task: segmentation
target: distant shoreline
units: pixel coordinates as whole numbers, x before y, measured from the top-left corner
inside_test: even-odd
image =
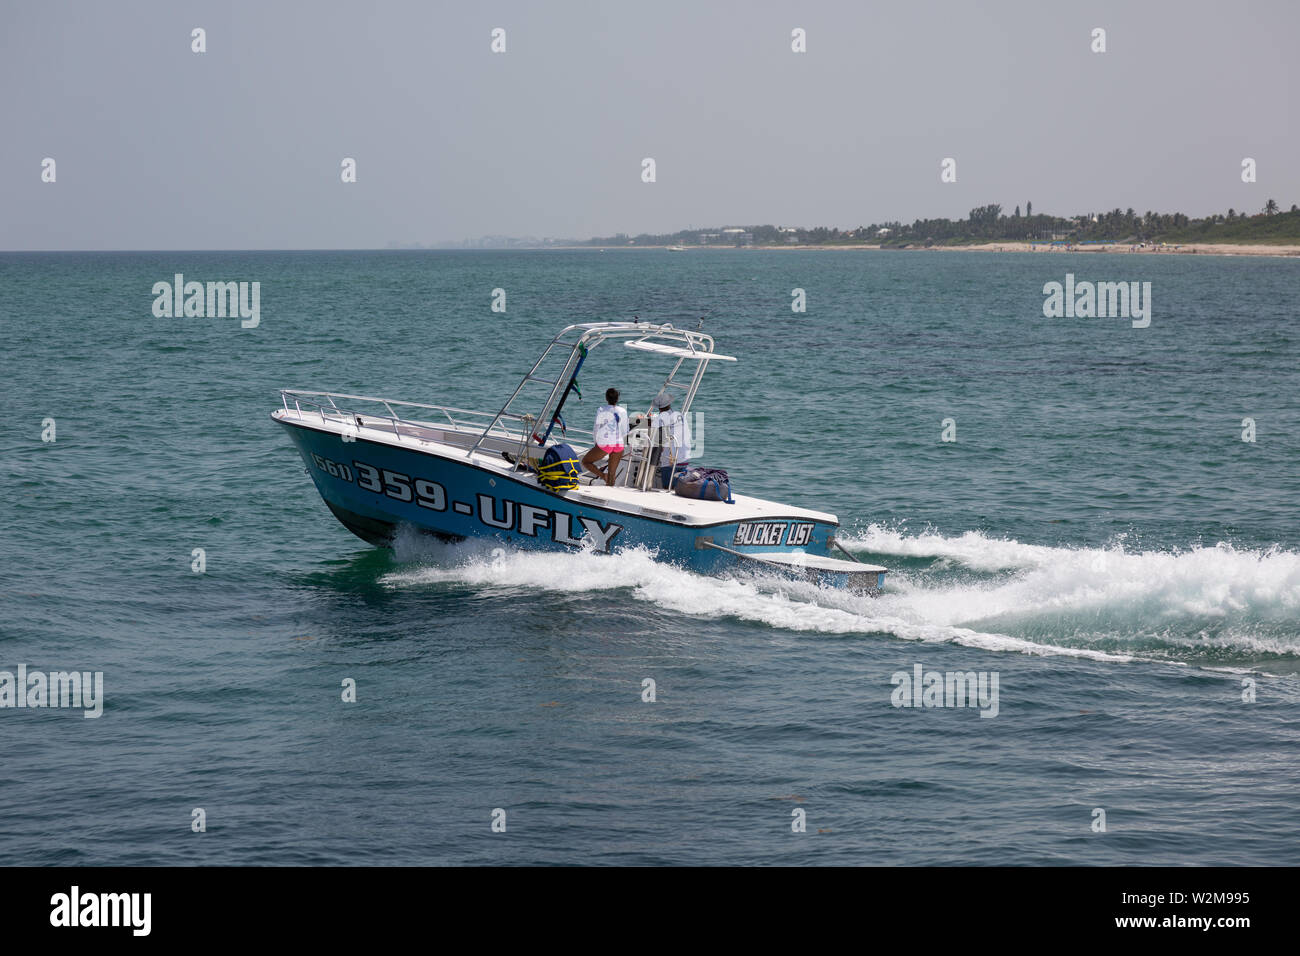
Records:
[[[1300,245],[1211,243],[1148,244],[1144,246],[1121,242],[1109,243],[1063,244],[1022,241],[995,241],[980,244],[883,247],[879,244],[864,243],[818,244],[794,244],[779,246],[755,246],[741,247],[722,245],[686,246],[684,252],[734,251],[739,248],[760,251],[838,251],[871,250],[897,252],[952,252],[1097,253],[1153,255],[1187,255],[1300,257]],[[542,249],[617,251],[668,250],[670,245],[572,245],[508,249],[499,251],[535,251]]]
[[[1138,246],[1127,243],[1052,244],[1045,242],[1013,241],[995,241],[976,244],[883,246],[877,243],[758,245],[740,247],[723,244],[685,247],[681,252],[694,253],[717,251],[856,251],[925,252],[1109,253],[1113,254],[1242,256],[1300,258],[1300,245],[1282,244],[1190,243]],[[668,250],[673,247],[661,244],[616,245],[555,244],[546,246],[491,247],[472,248],[450,247],[393,248],[389,247],[340,248],[330,247],[305,248],[185,249],[14,249],[0,250],[0,256],[47,255],[124,255],[141,254],[168,255],[280,253],[415,252],[466,252],[623,251]]]

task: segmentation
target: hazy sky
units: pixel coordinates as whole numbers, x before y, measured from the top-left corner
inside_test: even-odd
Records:
[[[495,234],[572,237],[762,223],[850,228],[874,221],[964,216],[971,207],[992,202],[1066,215],[1115,207],[1200,214],[1300,202],[1300,134],[1295,123],[1300,2],[970,2],[768,2],[531,0],[527,2],[149,2],[0,0],[0,249],[364,248]],[[939,164],[947,156],[957,160],[957,183],[940,183]],[[1242,157],[1258,161],[1258,183],[1241,182]],[[357,160],[357,183],[340,182],[343,157]],[[206,29],[207,53],[191,52],[192,28]],[[791,52],[791,30],[806,29],[807,53]],[[1106,29],[1107,53],[1090,51],[1094,27]],[[494,27],[506,30],[506,53],[490,52]],[[656,159],[656,183],[640,180],[644,157]],[[56,160],[56,183],[40,181],[44,158]]]

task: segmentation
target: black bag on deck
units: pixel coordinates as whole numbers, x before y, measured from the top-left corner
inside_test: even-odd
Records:
[[[728,473],[724,469],[708,468],[692,468],[674,482],[673,489],[676,494],[684,497],[720,501],[730,504],[735,504],[731,493]]]

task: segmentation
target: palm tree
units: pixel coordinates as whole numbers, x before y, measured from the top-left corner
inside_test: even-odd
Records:
[[[1278,212],[1279,208],[1275,200],[1269,198],[1264,209],[1264,213],[1270,216]]]

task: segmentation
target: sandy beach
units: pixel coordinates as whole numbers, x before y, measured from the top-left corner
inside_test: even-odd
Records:
[[[982,244],[962,246],[931,246],[929,250],[961,251],[1050,252],[1089,252],[1151,254],[1185,254],[1267,256],[1300,256],[1300,245],[1281,245],[1210,243],[1153,244],[1137,245],[1126,243],[1072,243],[1022,242],[992,242]]]
[[[1061,243],[1014,241],[1001,241],[967,245],[945,245],[892,247],[889,251],[963,252],[1015,252],[1034,253],[1087,252],[1091,253],[1177,255],[1194,254],[1211,255],[1300,257],[1300,245],[1255,245],[1223,243],[1197,243],[1132,245],[1127,243]],[[882,245],[869,243],[845,243],[832,245],[812,245],[752,246],[747,248],[769,251],[803,251],[812,250],[829,251],[882,250]],[[560,245],[546,247],[553,249],[599,249],[603,251],[642,250],[666,250],[666,245],[642,245],[578,246]],[[687,246],[684,251],[735,250],[735,246],[718,244],[705,246]]]

